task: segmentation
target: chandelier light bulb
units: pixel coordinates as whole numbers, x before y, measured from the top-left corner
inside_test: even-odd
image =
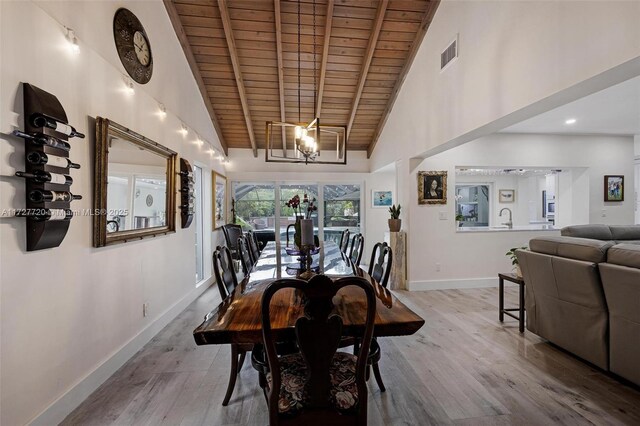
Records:
[[[186,137],[188,134],[188,130],[187,126],[183,123],[181,123],[181,129],[178,131],[184,136],[182,137]]]

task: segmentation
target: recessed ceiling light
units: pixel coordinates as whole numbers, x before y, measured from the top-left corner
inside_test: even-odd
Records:
[[[565,124],[570,125],[575,124],[577,120],[573,118],[569,119],[568,118],[565,122]]]

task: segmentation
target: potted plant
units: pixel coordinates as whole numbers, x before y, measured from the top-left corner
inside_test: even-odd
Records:
[[[389,208],[389,212],[391,217],[388,221],[389,227],[390,232],[399,232],[401,228],[401,219],[399,219],[401,208],[400,203],[396,208],[395,204]]]
[[[514,272],[517,277],[521,278],[522,276],[522,272],[515,252],[520,249],[521,250],[526,250],[529,248],[525,246],[526,247],[519,247],[511,248],[506,254],[510,259],[512,262],[513,267],[514,265]]]
[[[463,224],[461,223],[464,221],[464,217],[462,214],[458,214],[455,216],[456,226],[458,227],[462,227]]]

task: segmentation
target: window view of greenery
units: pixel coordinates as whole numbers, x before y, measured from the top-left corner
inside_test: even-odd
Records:
[[[233,187],[233,198],[235,201],[235,223],[240,225],[246,230],[252,229],[256,230],[269,229],[273,231],[275,226],[275,184],[253,184],[234,182]]]
[[[336,184],[324,185],[322,194],[319,193],[319,184],[283,184],[279,185],[280,195],[279,205],[280,213],[276,218],[275,183],[256,183],[232,182],[232,196],[234,200],[235,223],[240,225],[246,230],[253,229],[260,241],[271,241],[275,239],[276,222],[279,224],[279,236],[281,241],[286,241],[287,226],[295,223],[295,215],[292,208],[286,206],[286,202],[298,194],[302,200],[306,193],[310,201],[316,198],[316,206],[323,205],[324,217],[321,221],[318,215],[322,209],[314,212],[311,216],[313,220],[316,236],[322,226],[325,241],[331,240],[338,241],[344,229],[349,229],[352,235],[360,231],[360,206],[361,188],[359,184],[340,185]],[[301,204],[302,209],[301,214],[305,212],[307,205]]]
[[[324,185],[324,241],[332,240],[338,242],[344,229],[348,229],[353,234],[359,232],[360,226],[360,198],[361,194],[360,185]]]

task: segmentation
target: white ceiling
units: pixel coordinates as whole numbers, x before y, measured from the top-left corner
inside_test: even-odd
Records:
[[[625,135],[640,135],[640,76],[629,80],[544,113],[501,130],[502,133],[598,134]],[[575,123],[571,125],[564,124],[567,119],[576,119]]]

